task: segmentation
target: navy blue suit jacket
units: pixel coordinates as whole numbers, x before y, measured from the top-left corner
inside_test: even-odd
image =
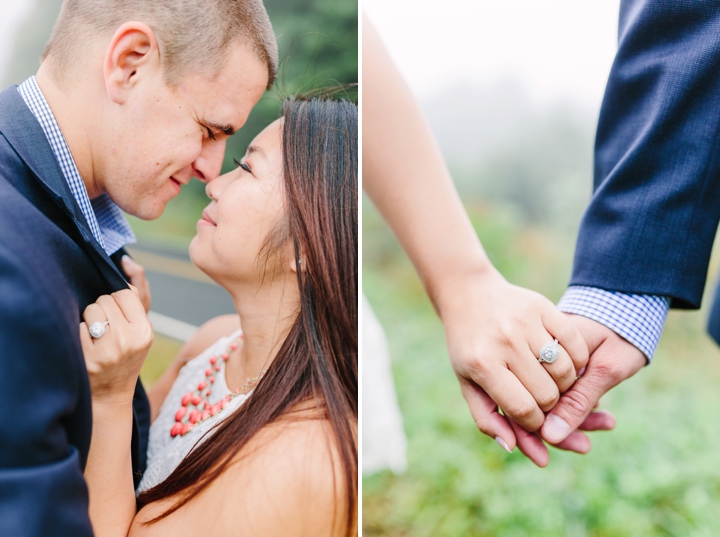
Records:
[[[693,309],[700,307],[713,242],[720,218],[720,2],[716,0],[623,0],[621,4],[618,52],[611,71],[600,114],[595,146],[594,195],[581,223],[571,285],[584,285],[631,293],[663,295],[671,297],[671,307]],[[717,296],[708,326],[712,336],[720,341],[720,312]]]
[[[85,219],[73,198],[40,125],[13,86],[0,94],[0,405],[4,410],[0,430],[0,536],[92,536],[88,513],[88,499],[83,474],[90,444],[92,419],[89,383],[79,340],[79,324],[83,310],[101,295],[128,288],[115,260],[109,258],[94,239]],[[134,402],[133,465],[137,480],[144,468],[150,407],[139,381]]]

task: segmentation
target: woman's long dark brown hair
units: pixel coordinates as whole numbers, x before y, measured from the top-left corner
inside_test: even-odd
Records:
[[[286,219],[290,238],[294,243],[296,262],[301,258],[305,270],[297,271],[300,294],[300,310],[295,322],[265,376],[244,404],[214,429],[211,439],[196,446],[165,481],[139,495],[139,506],[177,495],[178,501],[155,521],[169,515],[205,488],[224,471],[234,456],[264,427],[285,416],[300,405],[309,402],[322,410],[331,427],[344,476],[346,534],[351,535],[356,525],[358,459],[357,444],[358,384],[358,261],[358,111],[355,103],[320,97],[306,99],[294,97],[284,101],[283,152]]]

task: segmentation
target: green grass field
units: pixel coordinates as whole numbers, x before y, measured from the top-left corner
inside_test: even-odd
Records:
[[[568,537],[720,536],[720,352],[705,333],[706,312],[672,312],[653,364],[606,395],[601,406],[614,412],[619,424],[614,432],[592,434],[593,450],[584,456],[552,450],[549,467],[540,470],[517,452],[507,455],[493,440],[476,431],[449,364],[442,328],[410,265],[369,203],[363,209],[363,287],[387,333],[399,399],[409,440],[407,472],[402,477],[384,472],[363,478],[363,536],[497,536]],[[538,290],[556,302],[569,279],[573,245],[573,236],[520,228],[511,212],[469,206],[474,225],[493,262],[511,282]],[[365,385],[364,398],[373,396]],[[709,279],[714,286],[715,271]]]
[[[160,335],[156,333],[154,341],[150,351],[141,371],[141,379],[146,390],[149,390],[160,377],[170,364],[179,351],[183,344],[176,340]]]

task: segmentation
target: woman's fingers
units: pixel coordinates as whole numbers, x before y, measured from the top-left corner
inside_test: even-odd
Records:
[[[492,438],[504,449],[511,453],[516,444],[516,438],[506,418],[498,412],[498,406],[482,388],[462,377],[458,377],[460,384],[462,393],[468,405],[471,414],[479,430]]]
[[[95,303],[87,307],[84,313],[85,322],[80,324],[80,338],[90,379],[90,385],[94,399],[116,402],[125,402],[132,400],[138,375],[152,343],[153,335],[152,329],[140,300],[131,290],[127,289],[113,294],[100,296]],[[94,322],[107,322],[106,333],[96,339],[91,338],[89,328]]]
[[[561,394],[571,387],[577,378],[577,373],[573,362],[569,355],[562,346],[558,342],[557,347],[558,355],[556,359],[551,363],[539,361],[540,352],[544,345],[553,343],[553,336],[549,334],[543,328],[541,336],[530,338],[531,351],[535,360],[550,376]],[[550,410],[550,408],[543,408],[544,412]]]
[[[502,410],[504,414],[515,421],[528,431],[534,431],[539,429],[544,421],[544,414],[533,395],[528,390],[514,373],[502,366],[497,366],[490,370],[478,372],[477,377],[472,379],[479,385]],[[545,372],[540,371],[550,385],[555,386]]]
[[[96,304],[98,304],[102,309],[110,326],[114,326],[116,333],[125,325],[129,323],[123,312],[115,300],[114,296],[108,295],[103,295],[97,299]]]
[[[89,357],[94,341],[89,332],[88,324],[86,322],[82,322],[79,326],[79,333],[81,345],[86,363],[89,367],[90,362]]]
[[[137,289],[137,291],[143,306],[146,312],[150,311],[151,301],[151,295],[150,286],[146,276],[144,267],[133,260],[128,255],[123,256],[121,261],[123,269],[130,280],[130,284]]]
[[[88,327],[97,322],[103,322],[107,320],[107,318],[102,307],[98,303],[94,303],[87,306],[83,313],[83,319]]]
[[[529,393],[534,399],[540,409],[544,412],[550,411],[558,401],[560,396],[560,392],[555,381],[548,373],[529,350],[519,351],[519,355],[512,361],[508,365],[510,372],[515,375]],[[517,422],[523,424],[512,416]],[[501,404],[501,408],[506,409]]]
[[[522,428],[520,425],[512,420],[510,420],[510,424],[517,439],[517,443],[518,449],[534,463],[539,467],[543,468],[549,463],[549,453],[547,448],[540,437],[535,433],[531,433]]]
[[[143,323],[147,322],[147,314],[140,297],[131,290],[127,289],[116,292],[111,295],[115,302],[127,321],[131,323]]]
[[[542,321],[547,331],[551,336],[548,341],[552,341],[552,338],[556,338],[561,346],[569,356],[573,362],[575,371],[578,372],[584,368],[587,364],[589,359],[589,352],[587,343],[578,329],[573,322],[553,305],[543,309],[541,316]]]

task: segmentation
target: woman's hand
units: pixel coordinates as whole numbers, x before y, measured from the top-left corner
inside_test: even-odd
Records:
[[[130,279],[130,284],[137,289],[141,301],[146,312],[149,312],[151,305],[151,295],[150,286],[146,276],[144,267],[135,261],[127,255],[124,255],[121,260],[123,269],[125,273]]]
[[[84,322],[80,324],[80,337],[91,386],[93,400],[116,403],[132,401],[136,383],[141,368],[153,341],[153,332],[137,290],[123,290],[110,295],[101,296],[95,303],[88,306],[83,315]],[[91,337],[89,328],[94,322],[110,322],[105,327],[105,333],[97,339]]]
[[[438,295],[437,305],[445,328],[451,362],[472,415],[479,429],[492,437],[509,450],[515,448],[516,436],[506,416],[528,432],[537,431],[543,424],[546,412],[552,409],[562,393],[570,388],[588,361],[588,346],[576,326],[542,295],[510,284],[495,271],[453,282],[452,287],[444,288]],[[538,361],[540,349],[554,339],[558,339],[560,354],[553,363],[542,363]],[[498,406],[505,415],[499,413]]]

